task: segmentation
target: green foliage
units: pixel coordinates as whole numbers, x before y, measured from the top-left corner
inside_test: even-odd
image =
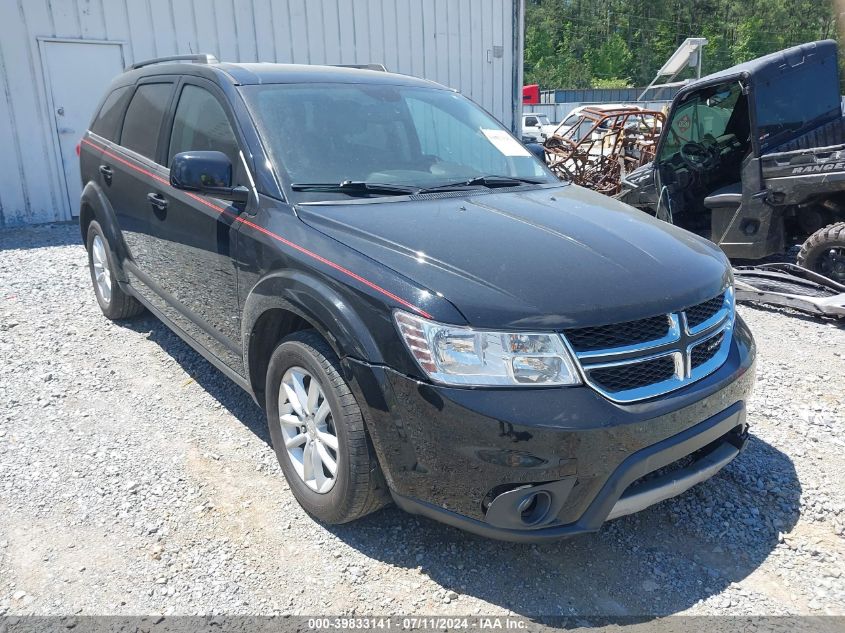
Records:
[[[648,85],[660,67],[686,37],[706,37],[710,43],[704,48],[703,73],[710,73],[770,52],[808,41],[836,37],[834,8],[829,0],[526,0],[525,83],[538,83],[544,88],[620,87]],[[690,68],[682,77],[693,76]]]
[[[594,88],[606,88],[613,89],[634,87],[628,79],[618,78],[608,78],[606,79],[593,79],[591,87]]]

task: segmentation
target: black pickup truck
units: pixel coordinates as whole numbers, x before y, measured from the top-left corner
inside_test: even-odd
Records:
[[[757,260],[786,251],[794,244],[802,244],[797,262],[842,284],[845,280],[845,120],[842,116],[836,45],[833,41],[822,41],[798,46],[732,67],[687,85],[675,97],[656,151],[657,159],[626,176],[619,199],[715,241],[731,259]]]

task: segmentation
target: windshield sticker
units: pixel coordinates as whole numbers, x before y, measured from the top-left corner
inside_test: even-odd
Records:
[[[528,150],[507,133],[503,130],[491,129],[486,129],[482,128],[481,131],[490,142],[505,156],[531,156]]]

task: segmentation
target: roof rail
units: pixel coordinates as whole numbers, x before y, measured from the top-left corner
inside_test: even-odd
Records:
[[[204,64],[209,64],[218,63],[217,59],[214,55],[208,54],[191,54],[189,55],[179,55],[160,57],[137,62],[125,68],[125,71],[133,70],[150,65],[160,63],[175,61],[183,61]]]
[[[332,66],[341,68],[362,69],[368,70],[372,70],[384,72],[388,72],[384,64],[378,63],[372,63],[368,64],[336,64]]]

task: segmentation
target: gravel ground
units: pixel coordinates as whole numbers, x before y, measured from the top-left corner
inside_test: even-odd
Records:
[[[845,436],[842,432],[845,391],[845,328],[777,311],[741,308],[759,343],[758,385],[749,409],[753,433],[747,450],[719,475],[679,498],[606,525],[599,533],[540,547],[492,542],[389,508],[352,525],[328,528],[315,524],[297,505],[282,477],[258,406],[151,315],[119,325],[103,319],[94,298],[76,225],[52,225],[0,231],[0,614],[471,614],[572,615],[729,614],[845,614]]]

